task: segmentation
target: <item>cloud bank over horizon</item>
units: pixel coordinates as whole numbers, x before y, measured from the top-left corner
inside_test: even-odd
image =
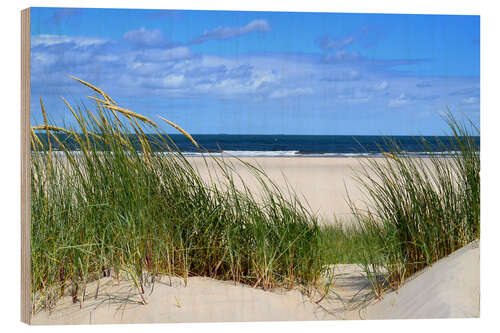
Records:
[[[264,117],[275,122],[275,133],[304,133],[319,134],[344,128],[344,124],[353,123],[344,131],[354,134],[379,134],[376,130],[384,130],[390,134],[407,130],[416,118],[423,125],[416,130],[435,133],[440,126],[432,126],[446,106],[459,111],[478,123],[480,100],[479,75],[460,74],[442,75],[434,59],[421,52],[415,56],[397,57],[386,51],[381,46],[390,35],[390,26],[377,24],[365,25],[342,34],[314,33],[303,43],[309,47],[308,52],[290,52],[286,50],[288,43],[294,43],[294,36],[283,36],[280,31],[283,13],[274,23],[270,18],[249,18],[236,24],[221,25],[197,31],[186,22],[178,22],[172,29],[152,27],[136,22],[112,38],[96,34],[71,34],[70,28],[64,34],[34,33],[31,40],[32,74],[32,96],[42,96],[55,112],[54,119],[64,112],[59,96],[84,97],[85,90],[68,77],[73,75],[100,87],[128,107],[151,116],[159,114],[158,109],[170,109],[175,120],[187,123],[187,128],[198,133],[214,130],[192,119],[198,114],[199,118],[230,117],[235,125],[225,124],[229,129],[218,127],[218,131],[253,133],[261,131],[272,132],[273,126],[262,127],[262,121],[246,120],[250,117]],[[258,42],[279,44],[276,38],[285,38],[285,46],[271,52],[260,50]],[[354,126],[356,117],[370,119],[377,117],[381,128],[371,128],[360,119],[361,129]],[[193,38],[176,38],[176,30],[189,29]],[[309,113],[311,119],[296,127],[289,118],[306,119]],[[32,109],[35,119],[40,106],[33,102]],[[314,122],[321,119],[331,125],[314,126]],[[251,46],[249,40],[257,47],[242,51],[242,45]],[[408,122],[397,128],[403,118]],[[444,51],[433,51],[437,56]],[[384,122],[383,117],[394,117]]]

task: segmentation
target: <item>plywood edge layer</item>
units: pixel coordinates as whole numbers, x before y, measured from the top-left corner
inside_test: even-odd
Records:
[[[31,284],[30,231],[31,214],[30,179],[30,109],[30,31],[30,9],[28,8],[21,11],[21,321],[30,325],[31,317]]]

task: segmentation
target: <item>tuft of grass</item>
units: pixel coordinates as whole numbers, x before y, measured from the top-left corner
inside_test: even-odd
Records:
[[[409,276],[480,237],[480,158],[474,138],[480,131],[470,122],[460,122],[448,111],[445,118],[452,135],[451,140],[440,143],[446,155],[432,154],[428,156],[410,156],[402,151],[396,142],[390,141],[385,145],[391,148],[379,159],[366,159],[363,163],[363,170],[355,177],[364,189],[371,204],[367,210],[360,210],[354,203],[350,202],[353,214],[362,232],[380,238],[375,243],[383,246],[373,247],[374,242],[367,237],[362,237],[362,262],[369,277],[376,295],[380,296],[387,287],[398,288]],[[421,143],[428,152],[432,150],[422,138]]]
[[[221,158],[213,158],[223,180],[215,185],[208,185],[155,122],[142,115],[121,107],[102,90],[84,81],[74,78],[98,94],[100,98],[93,97],[96,113],[86,108],[73,108],[64,100],[76,122],[75,128],[63,128],[50,125],[44,115],[44,125],[32,127],[31,188],[31,251],[33,311],[52,307],[61,294],[72,294],[74,302],[83,302],[82,294],[87,283],[112,272],[115,277],[126,275],[142,294],[148,277],[163,274],[185,278],[196,275],[235,281],[266,289],[299,286],[309,290],[317,284],[325,264],[327,242],[315,216],[311,215],[292,192],[283,192],[257,167],[246,164],[261,186],[261,197],[256,197],[245,187],[241,190],[235,185],[237,180],[231,163]],[[177,125],[166,121],[188,137],[197,146],[193,138]],[[153,145],[163,151],[168,153],[156,153]],[[140,144],[133,140],[134,133]],[[153,138],[148,132],[157,133]]]

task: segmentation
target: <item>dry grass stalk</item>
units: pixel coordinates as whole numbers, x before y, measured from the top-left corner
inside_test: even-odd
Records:
[[[176,124],[166,119],[161,116],[158,117],[173,127],[183,134],[186,137],[198,148],[199,148],[199,146],[197,142],[192,138],[192,136],[179,126]]]
[[[70,76],[70,77],[79,82],[85,85],[93,90],[98,93],[105,98],[108,103],[112,103],[116,105],[118,104],[108,95],[102,90],[87,82],[73,76]]]

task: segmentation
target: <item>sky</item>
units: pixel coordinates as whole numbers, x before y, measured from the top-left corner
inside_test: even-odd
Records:
[[[73,103],[95,107],[87,97],[93,93],[68,76],[73,75],[100,87],[123,107],[156,119],[162,116],[178,124],[192,134],[299,134],[324,135],[441,135],[446,133],[446,125],[441,116],[448,108],[461,117],[466,117],[480,125],[480,16],[322,13],[93,9],[61,8],[31,8],[31,111],[33,124],[43,123],[39,99],[42,98],[50,119],[58,125],[71,124],[71,114],[62,101],[62,95]]]

